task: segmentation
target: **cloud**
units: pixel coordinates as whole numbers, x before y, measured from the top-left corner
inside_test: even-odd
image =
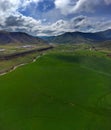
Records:
[[[25,16],[19,12],[19,9],[23,9],[31,3],[36,2],[34,3],[38,3],[41,0],[0,0],[0,18],[1,16],[0,23],[0,30],[16,31],[22,31],[26,32],[31,33],[33,34],[33,30],[34,26],[39,26],[41,22],[40,20],[37,20],[31,17]]]
[[[111,28],[111,20],[101,19],[97,20],[97,18],[94,18],[81,15],[73,18],[69,20],[65,20],[61,19],[51,24],[43,25],[41,20],[37,20],[31,17],[27,17],[20,14],[14,14],[16,15],[11,15],[6,18],[4,23],[0,21],[0,28],[4,30],[11,31],[17,31],[29,33],[29,34],[37,36],[52,36],[59,35],[66,32],[82,31],[83,32],[93,32],[100,31],[104,30],[109,29]]]
[[[34,35],[38,35],[36,34],[35,33],[34,31],[36,27],[37,28],[39,29],[42,24],[41,25],[41,20],[37,20],[31,17],[27,17],[22,15],[23,14],[14,14],[16,15],[11,15],[6,18],[4,24],[1,23],[2,27],[2,29],[9,31],[19,31],[28,33]]]
[[[59,20],[51,25],[40,28],[42,29],[39,31],[39,35],[59,35],[66,32],[72,32],[76,31],[85,32],[96,32],[105,30],[110,29],[111,29],[111,20],[108,20],[100,18],[101,19],[97,20],[98,18],[89,17],[81,15],[76,17],[75,17],[68,21],[66,20]]]
[[[1,18],[0,23],[0,28],[1,30],[14,31],[19,31],[28,33],[36,36],[37,35],[55,35],[60,34],[66,31],[70,31],[67,21],[62,20],[62,19],[55,22],[51,24],[51,23],[48,25],[42,23],[42,19],[40,20],[34,19],[33,17],[25,16],[19,12],[20,7],[21,8],[25,9],[24,8],[29,5],[29,3],[35,2],[37,3],[41,0],[18,0],[20,1],[14,0],[1,0],[0,3],[0,14]],[[52,16],[52,13],[51,14]]]
[[[55,5],[57,9],[60,9],[61,13],[65,15],[69,14],[70,13],[70,9],[74,6],[72,6],[75,2],[70,1],[72,0],[55,0]],[[71,3],[72,3],[72,4],[71,5]]]
[[[42,35],[52,36],[59,35],[63,33],[72,31],[72,29],[70,29],[68,21],[62,20],[63,19],[59,20],[54,23],[49,25],[41,26],[42,27],[38,30],[38,29],[35,29],[39,31],[37,31],[37,32],[39,36]]]
[[[84,12],[89,13],[93,13],[97,11],[99,7],[100,10],[101,6],[107,6],[111,4],[111,0],[72,0],[74,1],[70,0],[55,0],[55,4],[56,8],[60,10],[63,15],[66,15],[71,14]]]
[[[33,3],[37,4],[41,1],[42,2],[44,2],[44,0],[0,0],[0,18],[1,16],[0,23],[0,30],[14,31],[18,31],[25,32],[36,36],[47,35],[47,36],[54,35],[58,35],[67,32],[79,31],[88,32],[92,32],[105,30],[111,28],[111,20],[104,17],[104,19],[100,18],[96,17],[90,17],[82,15],[79,14],[83,14],[80,12],[89,12],[91,13],[95,11],[96,7],[98,7],[99,9],[100,4],[105,4],[103,5],[108,6],[111,4],[111,0],[57,0],[53,1],[56,7],[56,8],[42,14],[41,19],[37,19],[33,17],[29,16],[25,16],[25,15],[19,12],[19,10],[24,9],[24,11],[28,5],[29,7],[31,3]],[[69,16],[70,13],[72,15],[71,18],[67,19],[67,17],[65,20],[64,16],[65,14],[65,17]],[[36,13],[35,11],[35,15],[38,15],[37,11]],[[50,19],[48,20],[50,21],[46,22],[48,18]],[[30,9],[33,10],[33,7]]]
[[[97,7],[98,3],[99,5],[101,0],[76,0],[72,2],[72,0],[55,0],[55,2],[56,8],[60,9],[62,14],[66,15],[69,14],[74,13],[78,13],[83,11],[84,12],[93,12],[96,5]]]
[[[75,31],[90,32],[96,32],[105,30],[110,29],[111,29],[111,20],[101,18],[100,17],[98,21],[98,17],[92,17],[82,16],[78,16],[74,18],[73,18],[70,23],[70,28],[71,28]]]
[[[95,8],[96,7],[100,4],[101,0],[79,0],[75,3],[77,4],[72,8],[71,12],[81,12],[79,11],[88,12],[93,12]]]
[[[15,12],[20,8],[24,8],[29,5],[29,4],[34,2],[37,3],[42,0],[0,0],[0,14],[3,13],[7,13],[5,12],[10,13]]]
[[[108,20],[104,19],[104,20],[100,18],[99,22],[97,19],[98,18],[94,18],[85,16],[80,15],[82,16],[79,16],[75,17],[68,21],[64,20],[60,19],[62,20],[59,20],[56,22],[50,25],[45,26],[41,26],[41,28],[39,29],[36,28],[36,31],[38,35],[39,36],[43,35],[44,36],[50,36],[59,35],[66,32],[72,32],[76,31],[87,32],[96,32],[105,30],[110,29],[111,29],[111,20]]]
[[[104,0],[107,5],[111,4],[111,0]]]

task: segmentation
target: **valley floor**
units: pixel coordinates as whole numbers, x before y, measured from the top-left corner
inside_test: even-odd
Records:
[[[107,55],[108,52],[86,49],[82,46],[81,47],[75,46],[63,46],[61,45],[52,50],[48,51],[46,55],[41,56],[36,62],[28,64],[22,67],[18,68],[14,71],[0,77],[0,130],[111,130],[111,81],[111,59]]]

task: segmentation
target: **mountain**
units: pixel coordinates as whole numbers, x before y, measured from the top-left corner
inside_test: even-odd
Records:
[[[0,44],[8,44],[12,43],[17,44],[43,44],[46,42],[40,38],[32,36],[28,34],[21,32],[12,32],[0,31]]]
[[[58,36],[46,37],[42,38],[48,42],[53,43],[75,43],[86,42],[84,43],[99,42],[107,41],[111,40],[111,30],[108,30],[104,31],[93,33],[76,32],[68,32]]]

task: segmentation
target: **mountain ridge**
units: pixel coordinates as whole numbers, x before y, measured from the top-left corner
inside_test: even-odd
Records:
[[[102,42],[111,40],[111,29],[107,30],[98,32],[92,32],[94,33],[88,32],[67,32],[63,34],[56,36],[46,37],[44,37],[42,38],[48,42],[55,43],[75,43],[84,42],[88,43],[95,42]]]
[[[35,37],[23,32],[14,32],[0,31],[0,44],[12,44],[10,43],[19,44],[43,44],[46,42],[44,40],[38,37]]]

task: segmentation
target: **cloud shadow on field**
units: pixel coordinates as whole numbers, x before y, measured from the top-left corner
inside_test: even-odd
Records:
[[[58,55],[54,57],[56,58],[63,61],[73,63],[80,63],[80,61],[81,59],[77,56],[64,55]]]

